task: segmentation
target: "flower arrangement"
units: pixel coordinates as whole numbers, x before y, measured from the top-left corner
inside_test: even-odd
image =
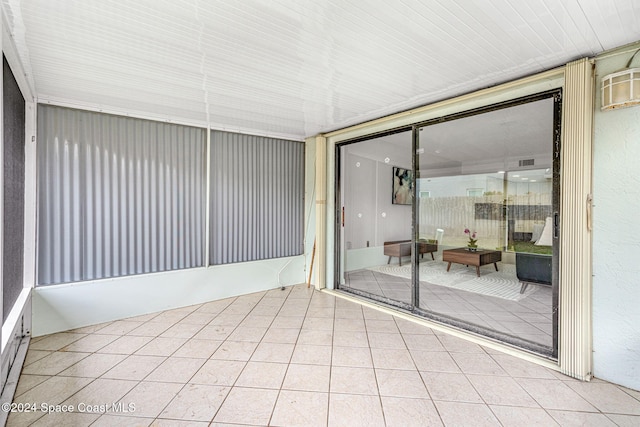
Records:
[[[467,247],[472,251],[477,250],[477,237],[476,239],[477,234],[476,231],[471,232],[468,228],[464,228],[464,233],[468,236],[469,240]]]

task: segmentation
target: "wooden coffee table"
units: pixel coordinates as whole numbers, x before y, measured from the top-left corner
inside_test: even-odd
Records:
[[[491,250],[484,250],[470,251],[466,248],[456,248],[458,249],[443,250],[443,261],[448,262],[447,271],[449,271],[452,263],[456,263],[475,266],[477,276],[480,277],[480,266],[488,265],[493,263],[496,271],[498,271],[497,262],[501,261],[501,251]]]

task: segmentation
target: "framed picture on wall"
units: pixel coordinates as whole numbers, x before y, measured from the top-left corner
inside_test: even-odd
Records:
[[[400,168],[393,166],[393,183],[392,204],[408,205],[412,205],[413,197],[413,174],[411,169]]]

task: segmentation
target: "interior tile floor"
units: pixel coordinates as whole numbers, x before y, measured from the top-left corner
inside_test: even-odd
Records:
[[[226,299],[102,324],[32,339],[13,402],[35,405],[40,410],[9,414],[8,426],[221,426],[225,425],[328,426],[484,426],[551,425],[640,426],[640,393],[596,379],[583,383],[543,367],[430,329],[424,326],[302,285]],[[73,405],[73,412],[42,412],[41,405]]]
[[[477,325],[548,347],[552,347],[552,290],[550,286],[528,284],[530,288],[536,288],[532,294],[518,301],[514,301],[443,286],[434,285],[426,282],[420,282],[420,307],[447,317]],[[405,303],[411,303],[411,281],[408,279],[365,269],[346,273],[343,288],[351,288]],[[514,273],[513,285],[516,289],[520,289],[520,283]]]

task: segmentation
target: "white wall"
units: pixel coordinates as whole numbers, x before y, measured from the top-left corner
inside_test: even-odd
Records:
[[[397,205],[392,203],[393,166],[406,167],[411,165],[393,165],[352,154],[346,154],[345,159],[343,184],[345,216],[345,239],[347,243],[347,250],[364,248],[378,246],[382,247],[385,241],[406,240],[411,239],[411,227],[412,207],[408,205]]]
[[[52,286],[36,287],[33,293],[33,337],[104,322],[240,295],[304,282],[304,255],[293,257],[182,270]]]
[[[640,288],[640,207],[640,106],[617,110],[600,112],[600,80],[604,75],[623,69],[634,51],[596,61],[596,108],[594,120],[594,177],[593,286],[593,327],[594,375],[602,379],[640,390]],[[640,58],[636,57],[635,66],[640,66]]]

